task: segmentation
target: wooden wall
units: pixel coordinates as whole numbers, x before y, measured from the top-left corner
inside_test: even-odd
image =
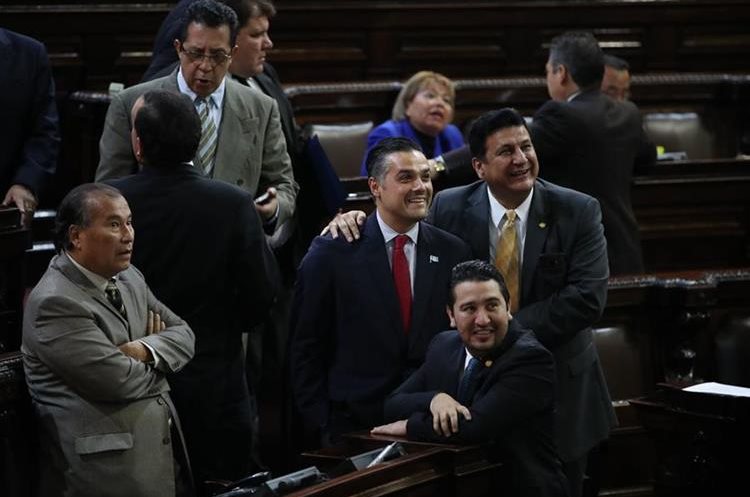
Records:
[[[423,1],[329,0],[323,1],[277,0],[278,12],[270,30],[276,46],[270,58],[285,83],[403,79],[419,69],[431,68],[454,78],[468,78],[542,74],[549,40],[562,31],[573,29],[592,30],[607,51],[627,58],[636,73],[671,71],[744,71],[750,56],[750,3],[740,0],[617,0],[576,2],[568,1]],[[36,37],[46,43],[53,62],[59,91],[104,90],[112,80],[129,85],[138,82],[149,59],[154,34],[174,2],[97,2],[82,0],[67,2],[9,0],[0,5],[2,26]]]

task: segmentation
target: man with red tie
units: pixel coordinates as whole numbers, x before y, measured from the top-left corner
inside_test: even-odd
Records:
[[[428,344],[433,336],[448,327],[448,319],[444,311],[451,268],[457,263],[470,258],[470,248],[457,237],[422,222],[429,210],[433,191],[427,160],[416,144],[404,138],[388,138],[370,151],[367,158],[368,182],[377,210],[367,218],[358,239],[353,243],[325,236],[316,237],[299,269],[292,309],[291,371],[295,400],[309,439],[315,436],[322,446],[336,440],[340,434],[383,424],[383,399],[422,363]]]

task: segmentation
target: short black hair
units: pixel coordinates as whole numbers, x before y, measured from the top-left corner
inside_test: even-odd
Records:
[[[141,143],[144,163],[150,167],[168,167],[191,161],[194,157],[198,148],[201,137],[201,122],[194,105],[188,96],[178,93],[165,90],[152,90],[143,94],[144,103],[135,117],[134,126],[137,135]]]
[[[182,44],[187,36],[187,31],[190,24],[195,23],[204,25],[210,28],[218,28],[225,25],[229,27],[230,33],[230,48],[235,46],[238,27],[238,23],[237,16],[233,10],[223,3],[218,2],[214,0],[199,0],[189,5],[184,15],[181,20],[181,29],[179,33],[179,40]]]
[[[502,275],[498,269],[492,264],[488,262],[480,260],[471,260],[459,263],[451,270],[450,288],[448,298],[448,306],[452,308],[455,303],[456,298],[455,293],[455,287],[461,283],[469,281],[476,282],[481,282],[493,280],[497,282],[502,295],[505,300],[506,306],[510,306],[510,295]]]
[[[58,254],[63,250],[69,250],[73,248],[69,236],[69,227],[75,225],[86,228],[91,222],[91,207],[92,199],[99,196],[114,198],[122,197],[121,193],[115,187],[100,183],[85,183],[74,188],[63,198],[58,207],[55,220],[54,231],[54,244]]]
[[[488,137],[497,131],[505,128],[522,126],[528,130],[528,127],[524,118],[518,111],[512,108],[503,108],[498,110],[488,111],[475,120],[470,129],[469,134],[469,145],[473,157],[480,159],[484,158],[486,154],[486,141]]]
[[[617,70],[623,71],[629,71],[630,67],[627,61],[621,58],[614,55],[608,54],[604,54],[604,65],[611,67]]]
[[[590,90],[600,86],[604,71],[604,54],[593,34],[586,32],[577,32],[571,31],[557,36],[552,39],[550,48],[549,61],[553,69],[560,65],[566,66],[572,78],[581,90]]]
[[[380,141],[368,152],[365,163],[368,177],[372,177],[382,183],[387,169],[387,159],[393,153],[417,151],[422,153],[421,148],[413,141],[407,138],[399,137],[388,137]]]
[[[270,19],[276,15],[276,8],[271,0],[220,0],[225,4],[231,8],[236,14],[238,22],[238,29],[244,27],[250,19],[264,16]]]

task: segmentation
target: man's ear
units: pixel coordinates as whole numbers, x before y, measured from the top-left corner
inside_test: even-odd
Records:
[[[473,156],[472,161],[472,165],[476,173],[480,179],[484,179],[484,171],[483,162],[479,159]]]
[[[446,311],[450,321],[450,325],[452,328],[456,328],[456,324],[454,316],[452,310],[450,306],[446,306]]]
[[[368,185],[373,198],[378,199],[380,196],[380,187],[377,181],[374,177],[369,177],[368,180]]]
[[[181,44],[179,40],[180,39],[174,39],[173,43],[173,47],[177,53],[179,59],[180,52],[180,48]]]
[[[571,81],[571,77],[570,73],[568,69],[564,64],[559,64],[557,71],[560,85],[568,85]]]
[[[81,230],[79,226],[75,225],[70,225],[68,228],[68,238],[72,246],[76,249],[80,248],[80,238]]]

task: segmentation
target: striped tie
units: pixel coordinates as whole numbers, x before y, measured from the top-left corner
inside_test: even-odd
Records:
[[[194,101],[199,111],[202,129],[201,139],[195,160],[195,166],[202,168],[205,175],[210,175],[213,165],[216,150],[217,140],[217,129],[209,108],[211,101],[210,96],[208,99],[198,98]]]
[[[513,210],[506,210],[506,220],[501,230],[497,246],[495,264],[498,269],[502,274],[511,297],[510,306],[511,313],[517,311],[519,306],[519,253],[516,228],[515,223],[517,213]]]

